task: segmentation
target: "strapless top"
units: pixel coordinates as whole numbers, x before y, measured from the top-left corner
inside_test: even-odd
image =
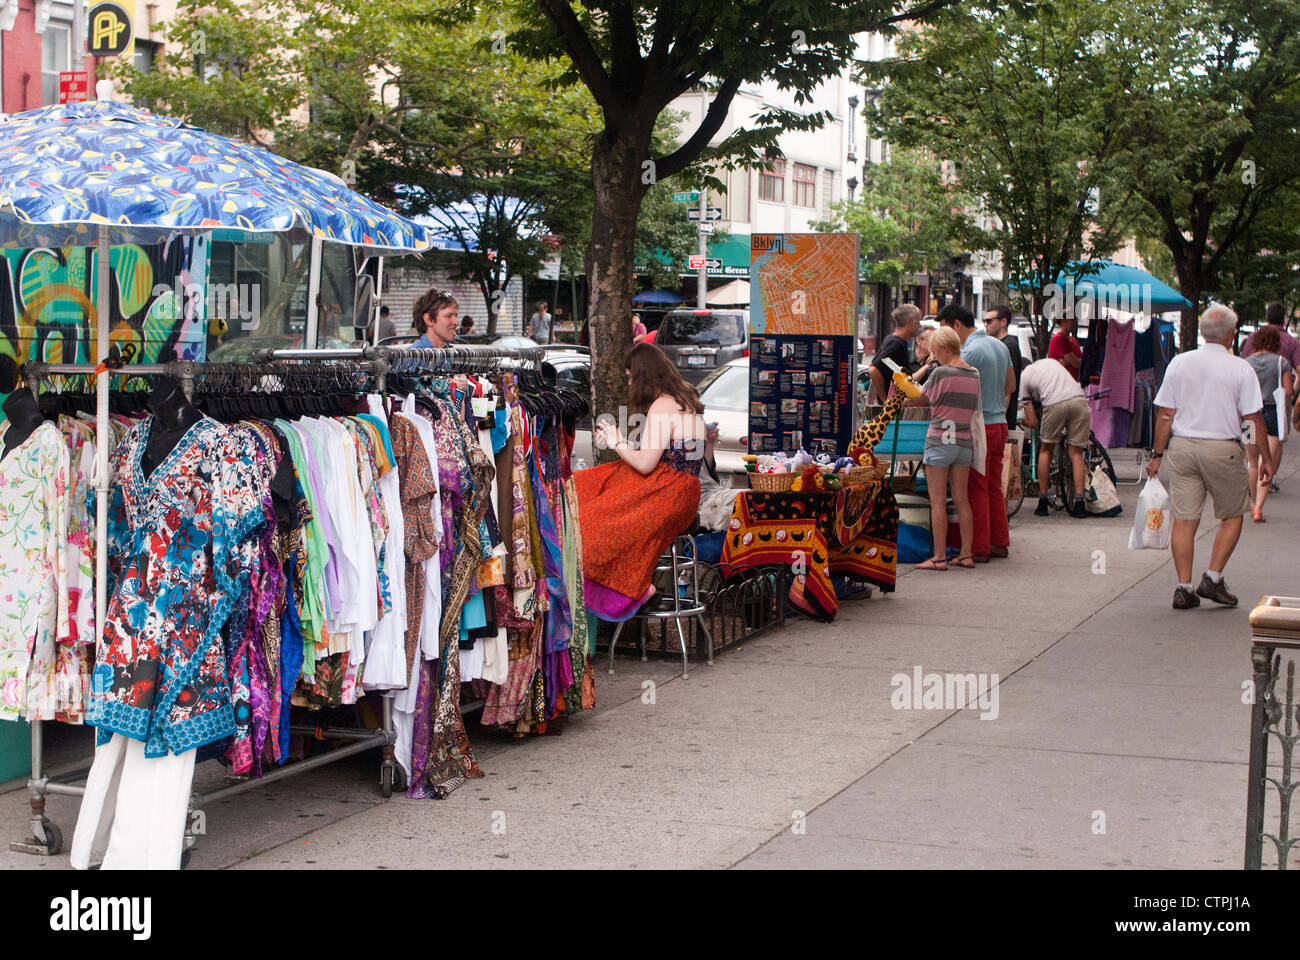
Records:
[[[661,460],[677,471],[698,477],[700,473],[704,458],[704,441],[697,439],[686,439],[672,444],[663,451]]]

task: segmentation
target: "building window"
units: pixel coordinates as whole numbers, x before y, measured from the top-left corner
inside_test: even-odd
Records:
[[[793,205],[810,208],[815,207],[817,167],[797,163],[793,165],[792,181]]]
[[[784,202],[784,188],[785,160],[777,159],[769,162],[762,172],[759,188],[759,194],[760,200],[782,203]]]
[[[70,26],[50,22],[46,27],[42,37],[42,105],[58,104],[59,100],[59,73],[70,71]]]
[[[142,74],[153,73],[158,49],[161,45],[151,41],[137,39],[134,44],[134,68]]]

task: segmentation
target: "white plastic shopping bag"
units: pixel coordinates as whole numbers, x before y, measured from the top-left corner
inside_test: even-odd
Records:
[[[1169,495],[1158,477],[1151,477],[1141,491],[1137,503],[1134,523],[1129,542],[1129,549],[1167,549],[1170,543],[1172,516],[1169,507]]]

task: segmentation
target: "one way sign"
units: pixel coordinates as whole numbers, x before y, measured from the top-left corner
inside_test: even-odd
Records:
[[[722,211],[720,208],[711,208],[707,208],[707,213],[704,219],[708,221],[717,221],[721,219]],[[701,220],[699,208],[688,208],[688,218],[693,221]]]

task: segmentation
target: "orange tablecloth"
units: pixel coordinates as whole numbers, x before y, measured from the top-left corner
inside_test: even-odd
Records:
[[[875,584],[886,592],[894,591],[896,580],[898,506],[888,484],[872,483],[831,493],[775,493],[748,491],[737,496],[721,555],[722,574],[730,575],[739,568],[768,565],[790,566],[793,574],[789,598],[797,608],[816,619],[833,620],[839,606],[831,579],[836,573]]]

